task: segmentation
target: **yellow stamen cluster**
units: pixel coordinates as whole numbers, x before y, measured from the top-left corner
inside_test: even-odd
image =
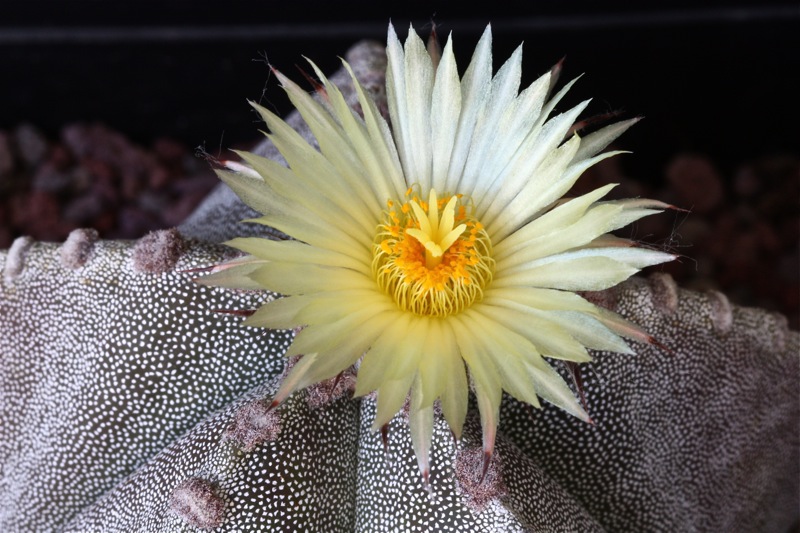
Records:
[[[384,223],[379,225],[374,247],[373,272],[380,287],[393,298],[401,309],[425,316],[446,316],[457,313],[481,299],[484,287],[492,280],[494,268],[489,237],[481,224],[470,215],[460,195],[438,197],[435,190],[431,190],[427,202],[423,201],[410,188],[406,193],[406,201],[401,204],[388,200]]]

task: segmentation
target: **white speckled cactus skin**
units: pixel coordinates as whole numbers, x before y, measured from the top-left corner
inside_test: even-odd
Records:
[[[800,518],[800,402],[800,334],[788,330],[782,317],[759,310],[734,307],[719,293],[702,294],[678,289],[667,275],[634,279],[597,299],[642,326],[675,353],[638,345],[636,356],[596,353],[596,361],[583,367],[586,400],[595,425],[584,424],[551,407],[533,413],[511,399],[504,403],[497,446],[500,464],[494,466],[505,490],[486,482],[488,504],[479,512],[455,477],[480,439],[477,422],[468,427],[463,441],[457,445],[441,420],[434,434],[432,493],[424,490],[402,414],[393,419],[385,449],[380,435],[369,431],[375,403],[343,397],[313,410],[301,392],[280,409],[280,428],[258,410],[258,401],[274,393],[285,363],[282,355],[293,334],[239,327],[240,317],[213,312],[252,308],[271,295],[204,287],[193,282],[189,269],[216,264],[231,253],[216,242],[242,232],[246,210],[220,191],[179,232],[162,232],[136,242],[99,242],[94,232],[78,230],[62,245],[19,240],[0,259],[0,531],[256,531],[582,531],[652,531],[785,532]],[[347,57],[370,86],[380,87],[381,47],[363,43]],[[245,447],[231,428],[241,423],[272,425],[262,441]]]

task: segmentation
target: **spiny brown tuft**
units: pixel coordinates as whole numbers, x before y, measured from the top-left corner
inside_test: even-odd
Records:
[[[269,400],[262,399],[245,404],[235,415],[233,421],[223,435],[223,440],[231,440],[238,444],[241,450],[248,453],[264,442],[277,440],[281,430],[281,422],[279,412],[271,407]]]
[[[507,494],[507,489],[502,478],[502,465],[500,457],[496,450],[486,467],[485,461],[486,455],[481,447],[468,447],[458,451],[454,465],[457,484],[463,494],[466,505],[474,512],[479,513],[483,511],[490,501],[501,498]]]
[[[653,302],[656,308],[662,313],[668,316],[672,315],[677,311],[678,305],[678,293],[677,284],[670,274],[662,272],[656,272],[650,276],[648,280],[652,295]]]
[[[26,256],[28,252],[35,242],[31,237],[23,236],[15,239],[12,244],[7,253],[6,263],[3,274],[7,283],[12,281],[20,275],[24,269]]]
[[[91,253],[98,238],[98,232],[93,229],[76,229],[71,232],[66,240],[59,248],[59,259],[61,264],[66,268],[73,270],[77,269],[85,265]]]
[[[712,323],[716,332],[721,335],[725,335],[730,331],[733,324],[733,312],[731,304],[727,297],[721,292],[711,290],[707,294],[712,310]]]
[[[140,239],[135,246],[132,255],[134,267],[136,271],[154,274],[160,274],[172,270],[180,257],[187,250],[187,244],[176,228],[165,230],[160,230],[152,232]]]
[[[171,511],[190,525],[202,529],[208,529],[220,527],[223,521],[225,502],[218,494],[216,489],[210,481],[196,477],[192,477],[185,480],[173,490],[169,504]]]
[[[315,410],[330,404],[345,396],[349,395],[355,390],[356,376],[355,369],[352,367],[347,369],[335,377],[312,385],[307,388],[307,402],[310,408]]]

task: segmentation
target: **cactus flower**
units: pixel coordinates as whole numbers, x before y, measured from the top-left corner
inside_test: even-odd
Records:
[[[264,215],[254,221],[279,229],[295,240],[240,238],[228,243],[248,254],[226,270],[226,279],[239,276],[244,287],[261,286],[284,296],[262,306],[243,323],[253,326],[282,329],[302,327],[286,356],[300,356],[273,400],[275,406],[294,391],[334,377],[354,365],[357,369],[356,396],[377,392],[376,430],[385,424],[409,401],[409,427],[419,467],[427,483],[435,402],[456,437],[460,436],[472,389],[480,411],[485,458],[492,457],[502,392],[538,408],[543,399],[586,421],[589,417],[561,375],[551,365],[553,359],[579,363],[590,361],[589,349],[633,353],[622,337],[653,343],[638,327],[582,298],[575,291],[599,291],[614,286],[642,268],[674,259],[673,255],[636,246],[634,242],[610,236],[609,232],[670,206],[651,200],[601,201],[613,184],[572,199],[562,198],[586,168],[618,152],[600,152],[636,120],[620,121],[581,138],[572,128],[588,100],[554,117],[551,113],[573,83],[551,96],[555,75],[548,72],[520,92],[521,47],[492,75],[491,28],[485,29],[463,78],[459,76],[451,37],[442,51],[427,48],[412,27],[403,46],[391,25],[388,32],[386,85],[390,123],[383,119],[371,97],[355,79],[360,111],[350,108],[338,88],[311,62],[320,81],[321,104],[281,73],[275,73],[320,145],[314,148],[270,111],[254,104],[269,127],[268,136],[288,162],[288,168],[254,154],[242,153],[243,162],[219,173],[246,203]]]

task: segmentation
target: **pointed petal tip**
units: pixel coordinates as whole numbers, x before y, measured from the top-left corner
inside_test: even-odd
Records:
[[[493,450],[484,450],[483,464],[482,469],[481,476],[478,484],[481,485],[484,481],[488,472],[492,457],[493,453]]]
[[[652,336],[648,336],[647,343],[653,345],[670,355],[673,356],[677,355],[676,352]]]
[[[295,65],[296,68],[300,73],[313,88],[315,92],[319,94],[327,99],[327,92],[323,84],[316,80],[299,65]],[[282,79],[286,79],[285,77]]]
[[[216,265],[212,265],[205,267],[198,267],[187,269],[179,270],[175,271],[181,274],[209,272],[218,266]],[[195,281],[199,278],[195,278],[191,281]]]

